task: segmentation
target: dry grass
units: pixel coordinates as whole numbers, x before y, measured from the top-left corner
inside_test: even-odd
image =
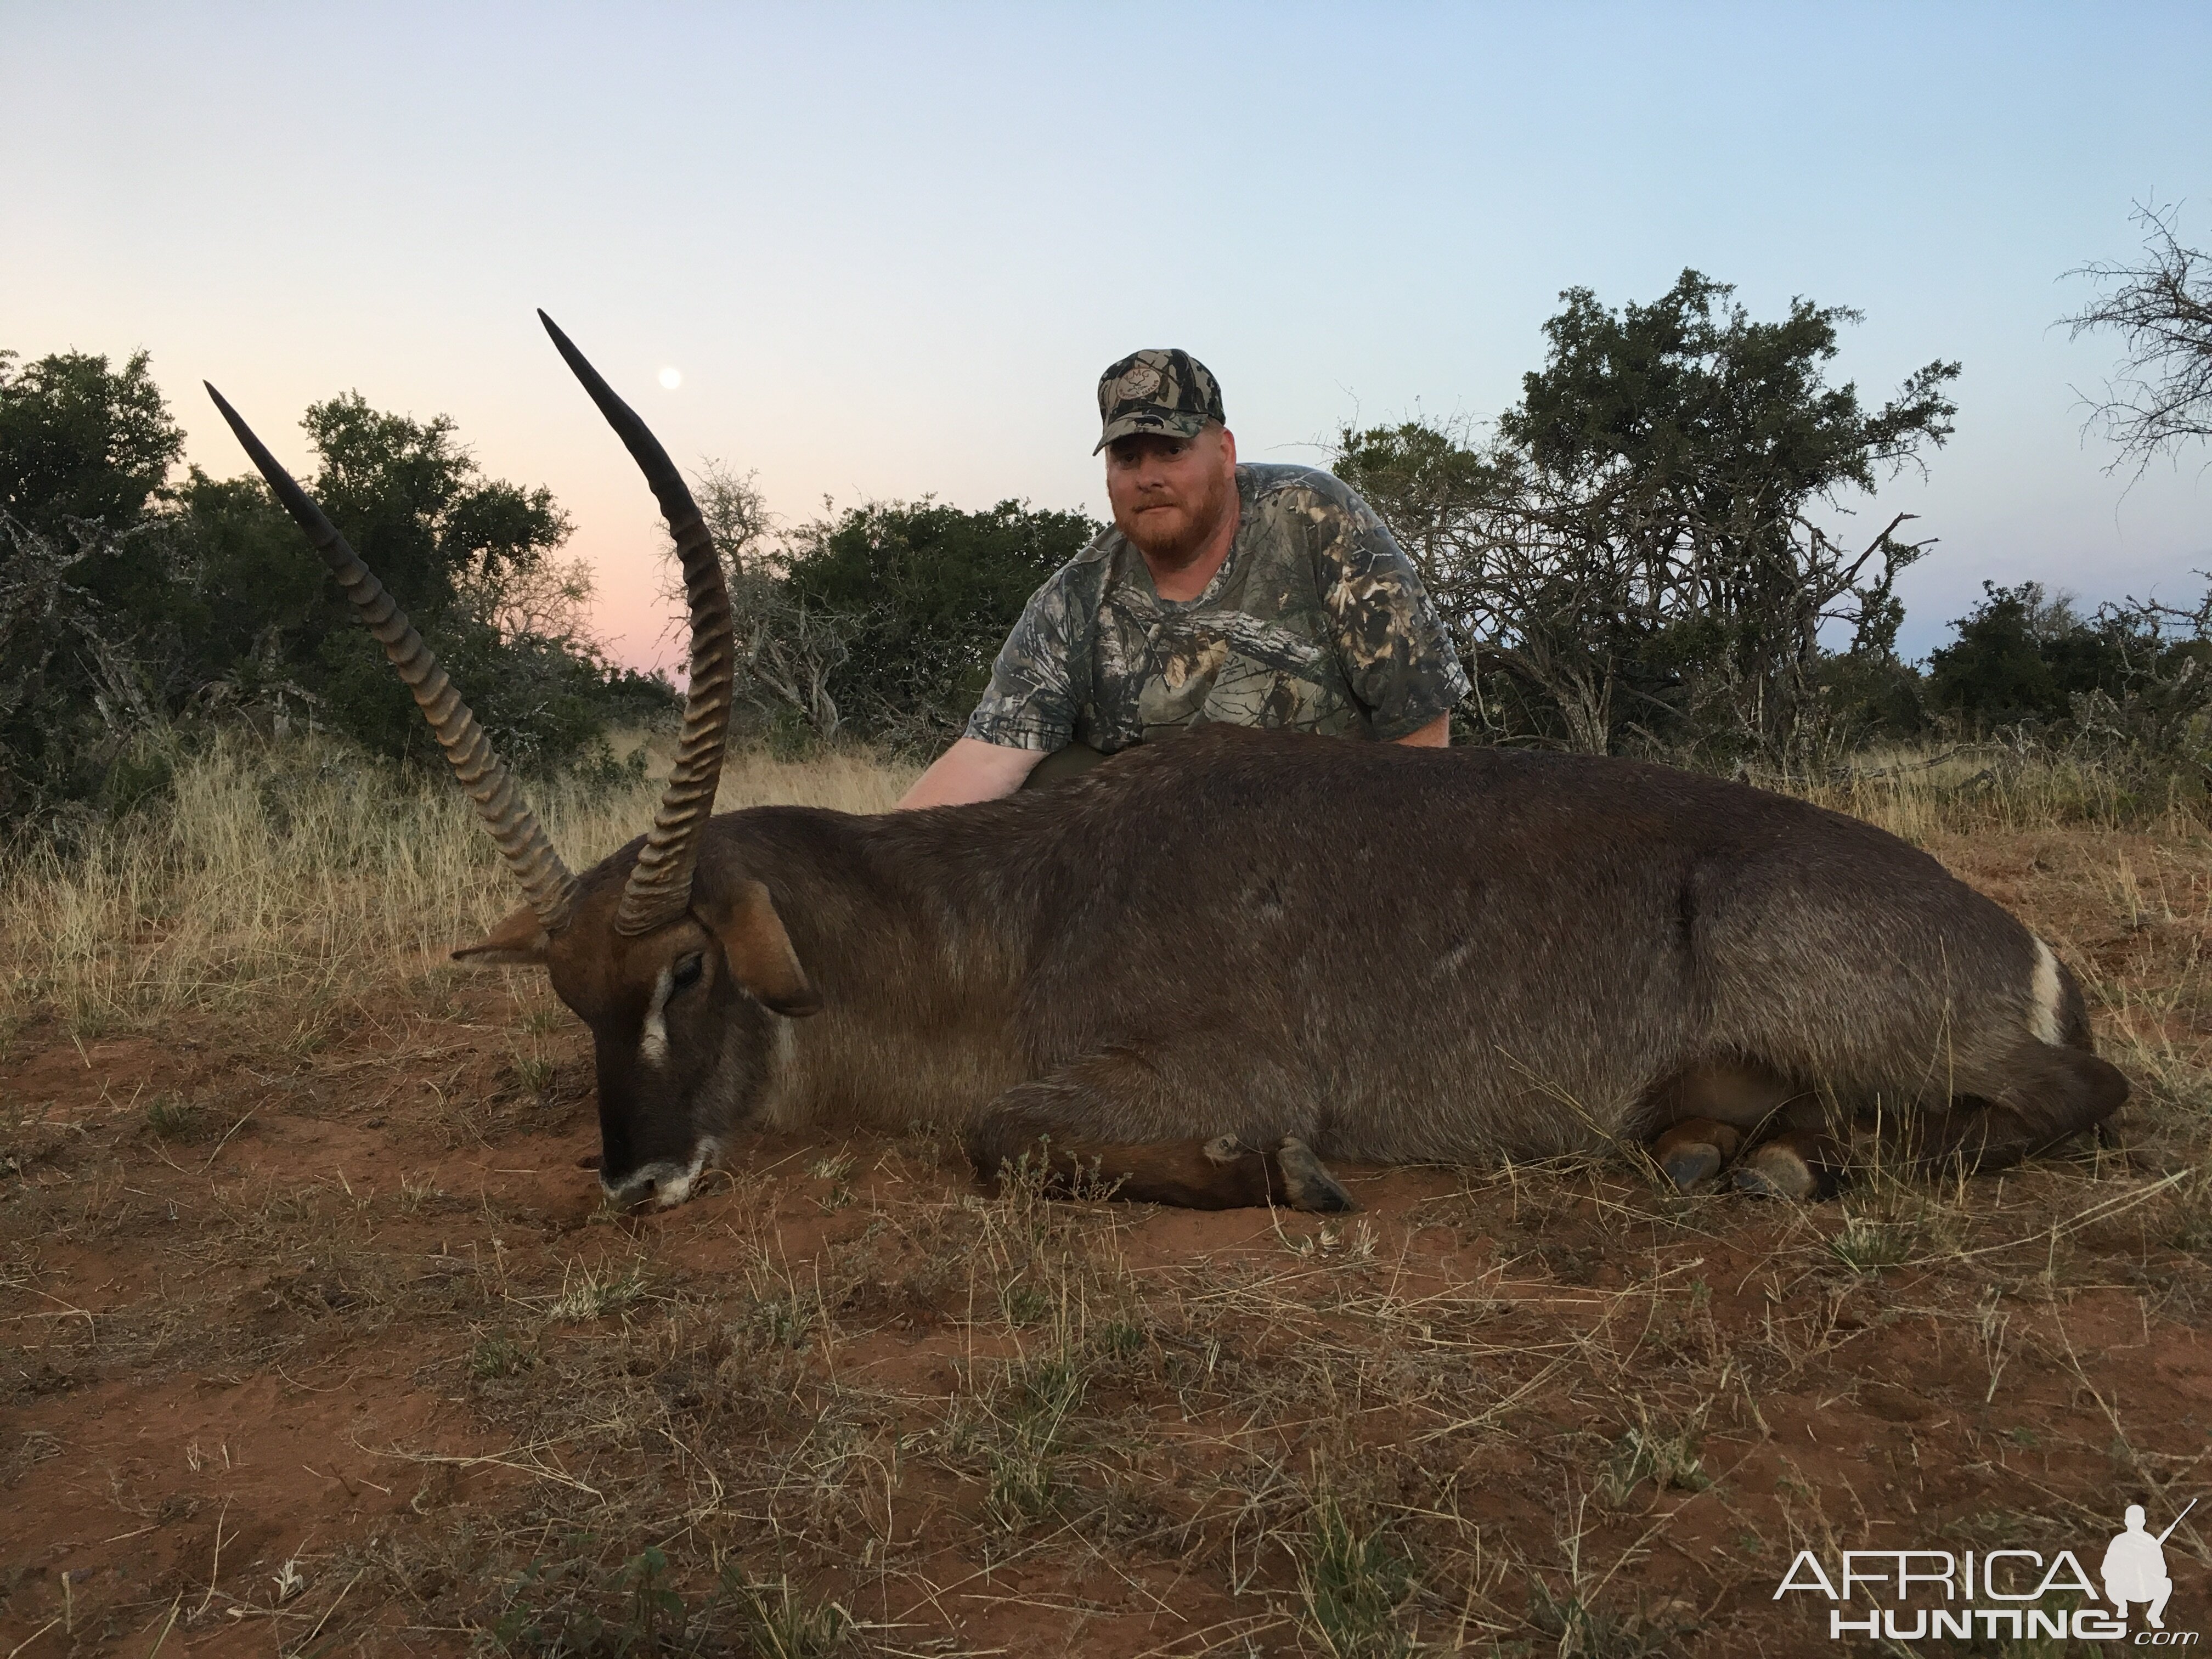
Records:
[[[1973,744],[1927,753],[1906,749],[1861,754],[1850,766],[1811,777],[1781,775],[1756,781],[1861,817],[1919,845],[1946,835],[2089,828],[2112,833],[2139,830],[2183,839],[2202,829],[2203,795],[2185,791],[2179,774],[2150,786],[2094,761],[1996,744]]]
[[[510,902],[503,876],[447,793],[410,793],[312,750],[219,753],[186,780],[183,811],[118,835],[75,864],[17,866],[0,890],[13,1037],[0,1048],[0,1289],[14,1414],[0,1463],[0,1648],[30,1658],[273,1644],[283,1659],[345,1653],[915,1654],[1728,1656],[1826,1650],[1825,1620],[1771,1593],[1798,1547],[2100,1547],[2125,1500],[2168,1518],[2203,1479],[2212,1279],[2211,988],[2212,844],[2182,811],[2085,822],[2073,783],[2027,777],[1966,789],[1938,769],[1832,786],[2019,911],[2082,972],[2106,1047],[2138,1085],[2118,1138],[2002,1176],[1933,1187],[1874,1172],[1839,1202],[1795,1210],[1663,1190],[1619,1163],[1358,1176],[1358,1217],[1202,1216],[975,1192],[951,1148],[932,1137],[750,1144],[692,1204],[647,1218],[599,1215],[574,1158],[594,1147],[586,1045],[532,980],[463,975],[442,953]],[[886,805],[905,780],[855,758],[827,767],[734,766],[724,798]],[[579,864],[636,831],[648,803],[550,799],[545,808]],[[2203,1621],[2206,1552],[2194,1518],[2169,1542],[2180,1625]]]
[[[251,1014],[257,1021],[289,1020],[309,1036],[333,1004],[391,984],[415,984],[441,965],[454,943],[493,923],[516,902],[512,884],[466,803],[443,777],[409,780],[340,744],[308,741],[272,746],[245,738],[225,742],[179,772],[173,806],[150,818],[131,818],[72,853],[33,852],[0,868],[0,935],[9,941],[0,992],[0,1034],[47,1014],[83,1036],[191,1014]],[[912,775],[857,753],[793,764],[750,750],[733,756],[721,782],[720,808],[788,802],[867,812],[889,807]],[[611,791],[541,782],[528,791],[564,858],[581,870],[649,825],[658,783]]]

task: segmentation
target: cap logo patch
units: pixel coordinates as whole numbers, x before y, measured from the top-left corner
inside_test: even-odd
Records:
[[[1134,400],[1149,400],[1158,392],[1162,385],[1161,373],[1151,365],[1140,362],[1130,368],[1121,378],[1117,389],[1118,398]]]
[[[1206,368],[1182,349],[1149,349],[1132,354],[1108,366],[1098,380],[1098,404],[1103,429],[1097,449],[1103,449],[1116,438],[1139,432],[1168,433],[1187,439],[1198,438],[1208,423],[1225,421],[1218,386]]]

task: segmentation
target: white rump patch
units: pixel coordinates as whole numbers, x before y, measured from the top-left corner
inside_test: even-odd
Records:
[[[2030,990],[2030,1028],[2037,1040],[2055,1047],[2063,1042],[2059,1017],[2061,984],[2057,963],[2048,945],[2038,938]]]
[[[665,1006],[672,989],[672,967],[664,967],[657,979],[653,994],[643,1025],[640,1046],[640,1058],[646,1065],[657,1067],[665,1062],[669,1048],[665,1018]]]

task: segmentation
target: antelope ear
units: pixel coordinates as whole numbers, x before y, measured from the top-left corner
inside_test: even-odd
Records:
[[[739,881],[727,902],[706,912],[733,975],[743,986],[773,1012],[795,1018],[819,1012],[823,1004],[798,960],[766,886],[756,879]]]
[[[550,940],[533,909],[526,903],[507,915],[479,942],[454,950],[451,954],[453,960],[465,960],[479,965],[544,966]]]

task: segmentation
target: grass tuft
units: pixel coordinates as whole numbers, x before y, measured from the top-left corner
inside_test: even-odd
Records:
[[[623,1311],[646,1294],[648,1281],[647,1267],[642,1261],[634,1261],[617,1270],[604,1273],[578,1263],[571,1274],[564,1274],[562,1287],[546,1309],[546,1318],[552,1323],[586,1322]]]
[[[534,1095],[541,1094],[551,1085],[557,1073],[556,1063],[549,1058],[540,1055],[517,1056],[512,1069],[517,1083],[526,1092]]]
[[[1695,1427],[1683,1427],[1670,1433],[1656,1431],[1648,1423],[1629,1428],[1615,1443],[1596,1489],[1601,1499],[1615,1508],[1623,1507],[1638,1488],[1648,1480],[1656,1491],[1701,1492],[1712,1484],[1705,1473],[1699,1449],[1699,1434]]]
[[[507,1336],[494,1335],[479,1339],[469,1353],[468,1371],[472,1378],[486,1381],[514,1376],[533,1367],[538,1362],[537,1353]]]
[[[1333,1494],[1324,1491],[1313,1504],[1310,1532],[1300,1561],[1299,1578],[1306,1631],[1333,1659],[1395,1659],[1410,1650],[1407,1638],[1398,1630],[1398,1614],[1413,1591],[1413,1569],[1385,1527],[1355,1525]]]
[[[198,1104],[180,1097],[163,1093],[154,1096],[144,1109],[145,1125],[155,1137],[166,1141],[184,1141],[197,1139],[207,1133],[210,1126],[209,1116]]]
[[[1916,1230],[1907,1224],[1861,1214],[1846,1214],[1841,1229],[1825,1241],[1828,1254],[1855,1273],[1874,1273],[1910,1260],[1916,1255],[1919,1240]]]
[[[836,1601],[810,1601],[781,1575],[772,1583],[755,1583],[733,1566],[724,1569],[720,1584],[723,1598],[734,1612],[738,1632],[752,1659],[830,1659],[847,1646],[853,1621]]]
[[[983,1456],[988,1476],[987,1506],[991,1516],[1007,1531],[1018,1531],[1053,1511],[1060,1485],[1059,1464],[1065,1448],[1068,1418],[1081,1406],[1087,1383],[1081,1370],[1063,1360],[1048,1360],[1021,1367],[1008,1378],[991,1411],[995,1431],[983,1443]]]

